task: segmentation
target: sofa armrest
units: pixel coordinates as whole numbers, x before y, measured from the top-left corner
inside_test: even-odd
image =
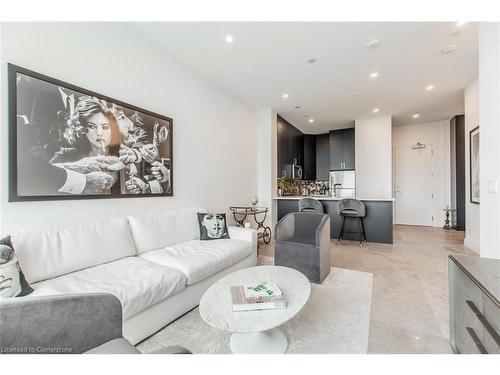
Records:
[[[87,294],[58,295],[34,297],[29,296],[4,300],[0,301],[0,342],[5,353],[8,349],[12,354],[26,349],[28,354],[69,353],[82,353],[114,339],[122,337],[122,310],[120,301],[113,295],[105,293],[91,293]]]
[[[231,239],[236,239],[246,241],[252,243],[252,248],[256,254],[257,250],[257,231],[253,229],[249,228],[238,227],[232,226],[228,226],[228,232]]]

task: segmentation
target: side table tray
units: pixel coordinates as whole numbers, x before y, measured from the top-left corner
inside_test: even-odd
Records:
[[[236,222],[242,227],[244,226],[244,222],[248,216],[253,216],[254,219],[257,225],[258,239],[263,239],[264,243],[269,244],[271,240],[271,228],[263,224],[267,216],[269,208],[265,207],[235,206],[231,206],[230,209]]]

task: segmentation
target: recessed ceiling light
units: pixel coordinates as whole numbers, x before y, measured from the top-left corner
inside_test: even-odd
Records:
[[[377,108],[375,108],[373,109],[372,110],[373,113],[378,113],[379,111],[379,109]]]
[[[460,21],[455,24],[457,25],[455,26],[460,27],[468,23],[467,21]]]
[[[290,96],[286,93],[285,93],[281,96],[285,99],[289,97]]]
[[[370,77],[373,78],[377,78],[379,74],[377,73],[379,72],[374,72],[370,74]]]
[[[298,105],[297,105],[293,107],[296,109],[300,109],[302,107]]]
[[[427,87],[426,85],[426,90],[429,91],[431,91],[435,88],[434,85],[428,85]]]
[[[411,116],[415,119],[416,119],[420,117],[420,114],[418,113],[416,113]]]
[[[377,48],[380,44],[380,40],[376,38],[372,38],[374,39],[371,39],[365,43],[365,47],[367,47],[369,49],[373,49]]]
[[[309,123],[313,123],[314,121],[313,117],[312,119],[311,117],[308,121]]]
[[[307,60],[307,63],[312,64],[317,62],[317,58],[311,58]]]
[[[225,38],[225,42],[228,43],[233,43],[234,41],[234,37],[231,35],[227,35]]]

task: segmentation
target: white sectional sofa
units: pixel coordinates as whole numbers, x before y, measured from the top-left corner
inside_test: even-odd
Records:
[[[254,230],[229,226],[230,239],[200,241],[196,212],[206,212],[201,208],[171,210],[155,215],[122,217],[68,225],[41,230],[22,231],[11,236],[12,243],[21,268],[28,282],[35,291],[29,296],[93,292],[108,292],[118,297],[122,304],[123,318],[123,336],[134,344],[151,335],[175,319],[198,305],[203,292],[221,277],[236,270],[257,265],[257,236]]]

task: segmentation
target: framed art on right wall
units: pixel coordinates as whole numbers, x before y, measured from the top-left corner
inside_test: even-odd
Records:
[[[469,134],[470,166],[470,203],[480,204],[480,175],[479,160],[480,154],[479,131],[479,125],[477,127],[471,130]]]

